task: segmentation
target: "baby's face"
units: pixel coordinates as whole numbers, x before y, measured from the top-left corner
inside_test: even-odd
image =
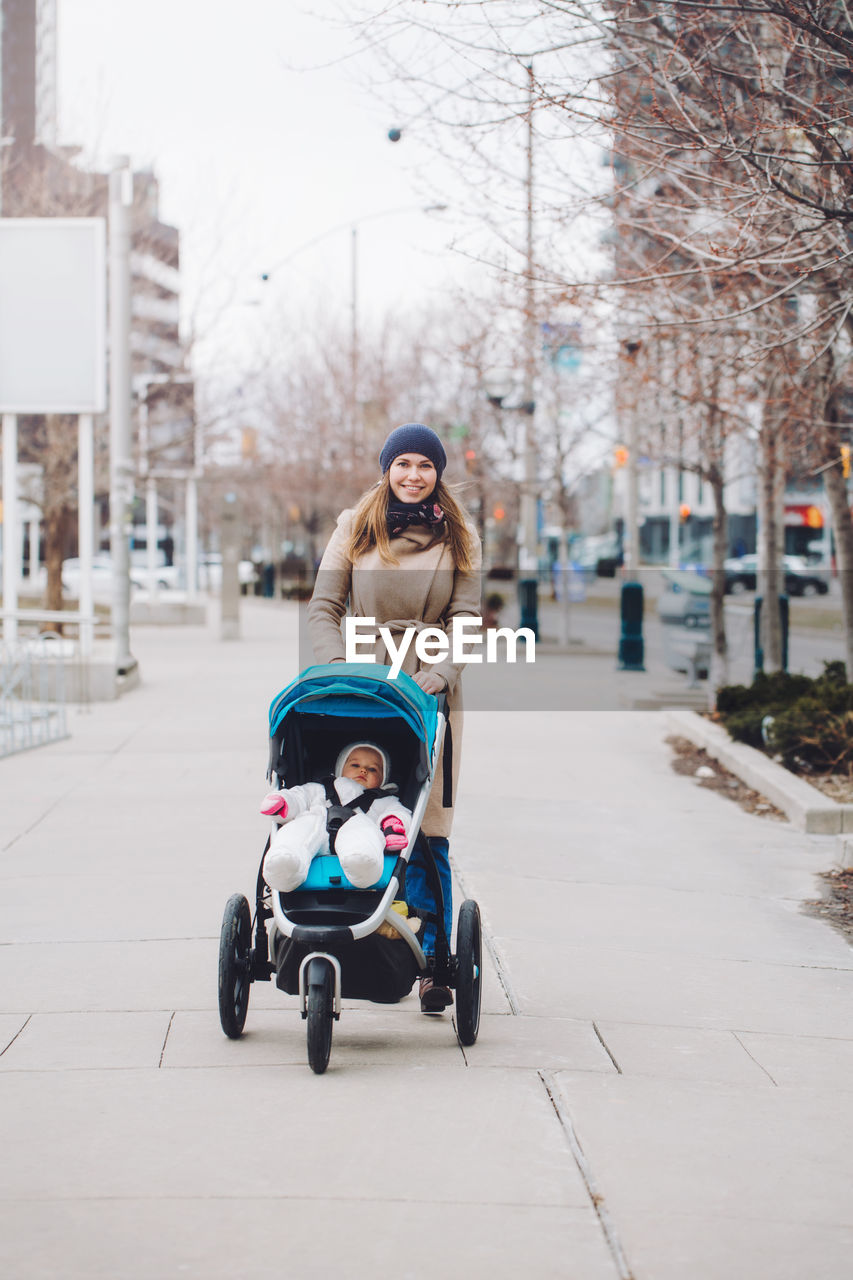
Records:
[[[377,787],[381,784],[383,769],[382,760],[378,752],[371,748],[359,747],[350,752],[343,767],[342,775],[362,783],[367,788]]]

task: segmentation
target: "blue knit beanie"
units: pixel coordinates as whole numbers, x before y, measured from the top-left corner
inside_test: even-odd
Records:
[[[439,481],[447,463],[446,453],[437,434],[427,426],[417,423],[409,423],[400,426],[391,432],[387,438],[380,454],[380,464],[383,475],[387,472],[395,458],[406,453],[415,453],[427,457],[435,467]]]

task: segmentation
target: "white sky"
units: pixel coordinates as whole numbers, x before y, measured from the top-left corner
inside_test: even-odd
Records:
[[[230,345],[236,364],[280,298],[321,299],[344,314],[350,300],[350,222],[360,219],[358,260],[360,313],[366,318],[398,303],[414,304],[440,290],[462,266],[444,251],[452,236],[453,212],[424,214],[416,210],[431,201],[426,150],[411,134],[395,145],[387,139],[388,126],[397,123],[362,84],[373,71],[363,58],[340,62],[352,48],[351,34],[335,25],[335,0],[314,0],[312,5],[286,0],[58,0],[59,142],[82,145],[86,160],[105,169],[113,153],[128,153],[135,168],[153,167],[161,183],[161,219],[179,226],[182,236],[184,313],[201,302],[202,360]],[[260,284],[258,277],[300,246],[340,224],[346,224]],[[369,215],[412,206],[416,211],[372,220]]]

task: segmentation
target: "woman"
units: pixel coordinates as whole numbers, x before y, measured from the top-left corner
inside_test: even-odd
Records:
[[[458,618],[480,617],[481,548],[475,526],[441,479],[447,462],[440,438],[427,426],[410,422],[391,431],[380,453],[381,479],[361,498],[356,508],[343,511],[322,559],[307,617],[316,662],[344,661],[345,653],[341,625],[349,599],[350,616],[371,617],[389,629],[396,645],[407,628],[439,627],[451,641],[447,659],[421,667],[413,642],[406,651],[403,668],[428,694],[446,693],[451,731],[445,735],[444,760],[432,788],[421,829],[430,841],[440,875],[445,906],[444,921],[449,939],[452,923],[450,866],[448,852],[461,744],[461,664],[452,663],[454,629]],[[415,850],[407,871],[407,898],[411,907],[430,910],[434,907],[420,853]],[[452,1002],[451,992],[428,977],[421,979],[419,993],[423,1012],[439,1012]],[[425,930],[424,951],[434,953],[435,931],[431,925]],[[381,640],[376,641],[377,661],[391,665],[391,658]]]

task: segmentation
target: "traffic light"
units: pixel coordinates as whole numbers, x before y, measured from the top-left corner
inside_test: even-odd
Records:
[[[615,468],[620,468],[626,466],[629,456],[629,449],[623,445],[619,445],[614,448],[613,455],[613,464]]]
[[[686,521],[691,516],[691,507],[686,503],[681,503],[679,507],[679,516],[682,523]]]
[[[496,521],[502,521],[505,517],[505,509],[500,505],[496,505],[493,511],[493,516]]]
[[[465,460],[466,472],[471,475],[475,469],[477,455],[476,450],[468,448],[465,452]]]
[[[840,450],[842,469],[842,473],[845,478],[849,478],[850,472],[851,446],[848,444],[841,444]]]
[[[257,455],[258,433],[256,428],[252,427],[244,427],[241,431],[241,457],[243,461],[255,459]]]

